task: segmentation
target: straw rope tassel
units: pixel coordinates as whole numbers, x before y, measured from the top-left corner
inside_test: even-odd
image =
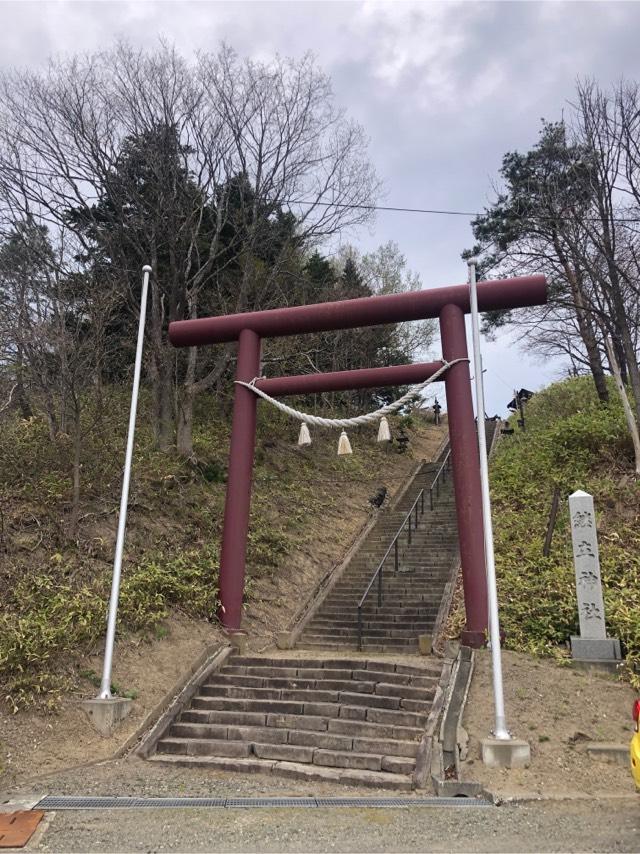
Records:
[[[298,446],[303,446],[310,445],[312,442],[309,430],[306,423],[302,422],[299,433],[298,442]]]
[[[387,419],[383,416],[380,421],[379,429],[377,437],[377,442],[386,442],[391,441],[391,436],[389,426]]]
[[[338,455],[345,455],[352,454],[352,450],[350,442],[348,437],[345,431],[343,430],[340,436],[338,446]]]

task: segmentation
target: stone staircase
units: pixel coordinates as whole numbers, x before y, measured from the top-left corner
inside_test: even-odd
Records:
[[[408,664],[386,659],[354,658],[324,658],[234,657],[205,683],[158,744],[151,761],[223,770],[275,773],[285,777],[315,781],[331,781],[369,787],[410,791],[416,784],[416,761],[440,676],[441,663],[427,658]]]
[[[381,513],[377,525],[304,630],[298,646],[310,649],[354,649],[358,647],[358,619],[357,606],[372,576],[420,491],[425,488],[424,514],[418,506],[418,530],[413,530],[410,545],[406,531],[401,534],[399,549],[399,569],[396,573],[393,549],[383,566],[382,605],[378,606],[378,583],[374,584],[362,608],[362,650],[374,652],[417,652],[418,635],[432,634],[443,594],[457,551],[457,530],[451,472],[440,483],[439,496],[434,495],[434,509],[430,510],[429,491],[440,463],[428,463],[423,466],[405,495],[392,511]]]
[[[199,685],[189,704],[164,729],[150,761],[230,771],[272,773],[289,778],[406,791],[426,785],[428,755],[426,729],[435,726],[433,700],[440,691],[441,659],[417,655],[419,634],[432,634],[444,589],[457,553],[457,534],[450,472],[430,510],[429,491],[440,461],[423,465],[395,508],[380,513],[375,527],[307,625],[296,650],[254,657],[234,655]],[[413,530],[410,545],[406,533],[401,534],[397,574],[392,550],[383,572],[382,605],[378,605],[377,586],[373,587],[362,610],[362,651],[357,651],[357,603],[422,487],[426,487],[423,512],[418,511],[418,528]]]

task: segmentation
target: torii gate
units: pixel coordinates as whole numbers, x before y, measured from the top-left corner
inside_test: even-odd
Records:
[[[471,310],[468,284],[413,292],[173,322],[168,328],[171,344],[180,347],[238,341],[236,379],[248,383],[260,375],[261,339],[439,317],[443,359],[448,362],[463,358],[444,373],[466,618],[462,642],[475,648],[484,645],[487,626],[487,597],[478,448],[472,400],[464,315]],[[237,384],[235,390],[220,568],[221,621],[229,632],[240,631],[255,442],[257,395]],[[256,380],[255,386],[272,397],[420,383],[442,368],[442,362],[418,364]],[[546,304],[547,292],[544,275],[480,282],[477,287],[479,312]]]

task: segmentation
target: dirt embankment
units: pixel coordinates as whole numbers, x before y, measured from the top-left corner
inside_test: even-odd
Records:
[[[463,779],[479,781],[490,791],[503,798],[633,795],[634,785],[628,767],[596,760],[587,754],[585,744],[590,741],[628,744],[632,734],[631,708],[635,695],[632,688],[615,677],[584,672],[567,665],[559,665],[550,659],[537,659],[527,655],[508,651],[503,652],[503,668],[506,712],[508,727],[518,737],[527,740],[531,746],[531,763],[528,768],[504,770],[485,768],[480,758],[480,739],[488,735],[493,726],[493,697],[490,653],[485,650],[476,654],[475,669],[462,724],[469,734],[469,755],[463,767]]]
[[[79,699],[96,695],[96,686],[86,679],[78,691],[64,697],[55,713],[21,712],[13,716],[0,709],[0,784],[4,787],[64,768],[111,757],[127,740],[207,646],[224,637],[216,624],[174,613],[158,627],[153,638],[128,636],[117,642],[112,679],[122,693],[127,692],[135,696],[132,712],[111,739],[103,739],[92,730],[79,707]],[[243,626],[249,633],[251,649],[256,651],[271,646],[276,632],[287,627],[315,586],[325,573],[340,562],[372,513],[368,498],[383,484],[393,496],[422,459],[431,459],[441,444],[447,427],[436,428],[418,416],[411,432],[410,448],[406,454],[376,450],[375,466],[354,478],[348,471],[326,474],[319,468],[316,488],[326,494],[322,513],[309,515],[300,507],[299,535],[291,551],[272,575],[252,579],[251,599],[246,606]],[[102,648],[72,665],[79,672],[99,674],[102,666]],[[313,447],[300,451],[294,446],[280,451],[289,455],[313,453]],[[277,517],[278,500],[275,487],[272,514]]]

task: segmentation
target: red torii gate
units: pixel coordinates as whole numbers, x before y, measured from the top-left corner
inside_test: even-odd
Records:
[[[443,359],[449,361],[468,358],[464,315],[471,310],[468,284],[421,291],[173,322],[169,327],[169,338],[174,346],[180,347],[238,341],[236,379],[248,383],[260,375],[261,338],[265,338],[377,325],[439,317]],[[476,647],[484,645],[487,626],[487,601],[479,460],[468,361],[459,362],[444,373],[466,616],[466,626],[462,636],[463,643]],[[235,391],[220,571],[221,622],[229,632],[240,630],[255,441],[257,396],[245,387],[236,384]],[[257,380],[255,386],[273,397],[279,396],[419,383],[433,375],[443,363],[441,362]],[[546,303],[547,296],[545,276],[531,276],[478,283],[478,311],[509,309]]]

